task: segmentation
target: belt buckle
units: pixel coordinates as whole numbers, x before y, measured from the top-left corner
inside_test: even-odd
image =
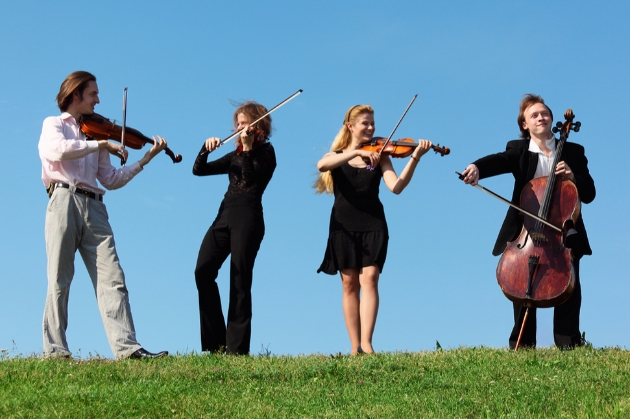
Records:
[[[81,194],[85,196],[89,196],[89,197],[91,196],[91,192],[86,190],[81,189],[80,192]]]

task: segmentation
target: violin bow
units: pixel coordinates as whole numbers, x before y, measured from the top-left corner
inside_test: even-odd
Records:
[[[379,151],[379,157],[381,156],[382,152],[391,140],[398,127],[406,115],[408,111],[416,99],[418,95],[418,94],[414,95],[414,96],[409,104],[400,118],[389,136],[385,141],[383,141],[381,149]],[[370,170],[374,170],[375,168],[368,164],[367,169]]]
[[[126,87],[125,87],[123,93],[122,121],[121,144],[123,151],[123,155],[121,158],[121,166],[125,166],[126,161],[124,157],[125,141],[126,119],[126,112],[127,96],[127,92],[128,88]]]
[[[471,185],[478,189],[496,198],[506,204],[516,209],[526,215],[540,222],[561,233],[564,231],[546,220],[522,208],[517,205],[486,188],[478,184],[476,185]],[[462,181],[465,177],[459,172],[455,171],[455,172]]]
[[[254,125],[293,99],[303,92],[303,89],[299,89],[299,90],[275,106],[266,113],[254,121],[249,124],[250,127]],[[248,128],[243,128],[227,137],[220,142],[217,148],[221,146],[243,132]],[[207,150],[201,155],[209,153]]]

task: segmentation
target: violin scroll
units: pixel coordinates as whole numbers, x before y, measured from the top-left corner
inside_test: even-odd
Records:
[[[447,147],[442,147],[438,144],[436,145],[432,145],[431,147],[437,155],[438,152],[442,157],[449,154],[450,154],[450,149]]]

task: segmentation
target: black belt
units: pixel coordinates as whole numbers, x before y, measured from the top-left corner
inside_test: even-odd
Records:
[[[99,194],[94,193],[94,192],[76,187],[75,188],[74,192],[78,194],[83,195],[96,200],[103,201],[103,196]],[[55,183],[55,188],[61,188],[70,189],[71,185],[64,183]]]

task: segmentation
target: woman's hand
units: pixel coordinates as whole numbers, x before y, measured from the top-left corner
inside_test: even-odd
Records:
[[[364,150],[362,150],[358,149],[360,150],[355,150],[358,156],[360,156],[369,166],[373,168],[377,166],[379,164],[380,158],[380,153]]]
[[[243,129],[240,135],[241,143],[243,147],[243,151],[249,151],[253,148],[252,147],[254,140],[254,134],[253,132],[249,134],[248,135],[248,131],[252,127],[248,125],[245,129]]]
[[[432,143],[431,141],[427,140],[419,139],[418,141],[418,145],[411,156],[417,161],[425,154],[431,149]]]
[[[220,146],[220,144],[221,140],[219,138],[215,137],[210,137],[212,138],[208,138],[205,142],[205,147],[208,152],[211,152]]]

